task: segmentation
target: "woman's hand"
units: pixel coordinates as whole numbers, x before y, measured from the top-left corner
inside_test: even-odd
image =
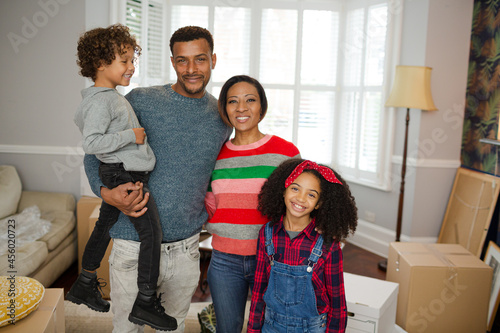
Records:
[[[135,183],[130,182],[118,186],[112,189],[101,187],[101,196],[106,203],[115,207],[126,215],[133,217],[138,217],[143,215],[147,209],[146,205],[149,198],[149,193],[143,194],[143,185],[140,181]]]

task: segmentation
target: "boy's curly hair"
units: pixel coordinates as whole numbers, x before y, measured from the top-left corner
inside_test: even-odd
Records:
[[[204,39],[209,43],[210,51],[213,55],[214,46],[214,42],[212,34],[207,29],[196,26],[187,26],[180,28],[171,35],[169,46],[173,56],[173,47],[176,42],[187,42],[199,39]]]
[[[308,172],[314,174],[320,181],[320,185],[321,191],[319,199],[320,207],[310,213],[311,217],[316,217],[316,226],[322,233],[325,243],[329,244],[334,240],[339,241],[343,241],[348,235],[356,230],[357,222],[357,209],[354,197],[353,197],[345,180],[334,170],[333,171],[338,179],[343,185],[328,182],[318,171],[306,169],[302,172]],[[264,184],[258,196],[258,210],[270,219],[272,225],[279,223],[281,217],[285,215],[286,209],[283,197],[285,190],[285,181],[292,172],[305,159],[299,159],[295,158],[286,160],[279,165]]]
[[[134,36],[130,34],[129,28],[121,24],[115,24],[105,28],[98,28],[87,31],[79,38],[77,49],[77,64],[80,68],[80,74],[85,77],[89,77],[95,82],[97,74],[97,69],[102,65],[110,65],[115,58],[115,54],[124,54],[128,46],[134,50],[135,56],[139,56],[142,50],[138,44]]]

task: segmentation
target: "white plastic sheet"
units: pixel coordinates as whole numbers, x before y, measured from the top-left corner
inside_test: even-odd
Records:
[[[0,247],[0,256],[6,253],[8,249],[8,244],[14,242],[17,248],[25,244],[39,239],[49,232],[52,225],[50,221],[41,218],[41,213],[39,208],[35,205],[24,209],[21,213],[10,216],[0,220],[0,243],[2,244]]]

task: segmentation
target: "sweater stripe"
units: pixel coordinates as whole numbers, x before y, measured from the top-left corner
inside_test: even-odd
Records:
[[[215,170],[230,168],[244,167],[265,166],[278,166],[282,162],[287,159],[294,156],[287,156],[278,154],[270,153],[254,156],[240,156],[228,157],[224,159],[220,159],[220,155],[216,165]]]
[[[224,146],[229,149],[224,149],[219,155],[219,159],[224,159],[233,157],[238,156],[249,156],[256,157],[263,154],[273,154],[284,155],[290,157],[298,155],[298,151],[296,147],[288,142],[276,136],[271,136],[271,138],[265,143],[254,149],[230,149],[233,147],[242,147],[240,146],[235,146],[229,142]]]
[[[217,206],[219,209],[224,208],[251,209],[255,209],[258,204],[258,199],[256,195],[252,193],[242,193],[238,195],[234,195],[234,193],[221,193],[216,196],[216,200],[219,204]]]
[[[259,231],[262,226],[260,225],[240,225],[228,223],[219,223],[215,224],[211,224],[211,234],[216,235],[226,238],[230,238],[238,240],[250,240],[255,238],[254,235],[259,233]]]
[[[225,179],[241,179],[258,178],[262,178],[267,179],[274,170],[276,168],[273,166],[256,166],[254,167],[236,168],[214,170],[212,174],[212,180]]]
[[[218,235],[214,234],[212,238],[212,248],[223,248],[225,252],[244,256],[247,255],[255,255],[256,251],[257,243],[257,239],[245,240],[238,240],[229,238],[225,238]]]
[[[261,225],[267,222],[266,218],[256,209],[237,209],[217,208],[216,212],[217,220],[212,219],[209,223],[218,223],[222,222],[229,221],[234,224],[247,224],[245,225],[259,224]]]
[[[223,193],[249,193],[258,194],[267,178],[258,178],[254,179],[237,179],[233,180],[229,179],[220,179],[213,181],[212,186],[216,194]]]

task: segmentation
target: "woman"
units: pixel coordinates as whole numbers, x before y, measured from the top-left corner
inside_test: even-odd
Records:
[[[212,176],[211,185],[206,197],[206,205],[210,216],[206,225],[207,231],[211,233],[213,250],[208,273],[208,282],[214,305],[217,322],[217,333],[230,333],[241,332],[244,320],[245,308],[249,291],[253,286],[256,263],[256,249],[259,230],[267,221],[257,209],[259,192],[264,182],[282,161],[295,157],[301,157],[298,149],[291,143],[276,136],[261,133],[258,125],[267,113],[267,99],[263,87],[257,80],[245,75],[231,77],[222,87],[219,99],[219,112],[223,121],[235,130],[234,137],[224,145],[219,154]]]

